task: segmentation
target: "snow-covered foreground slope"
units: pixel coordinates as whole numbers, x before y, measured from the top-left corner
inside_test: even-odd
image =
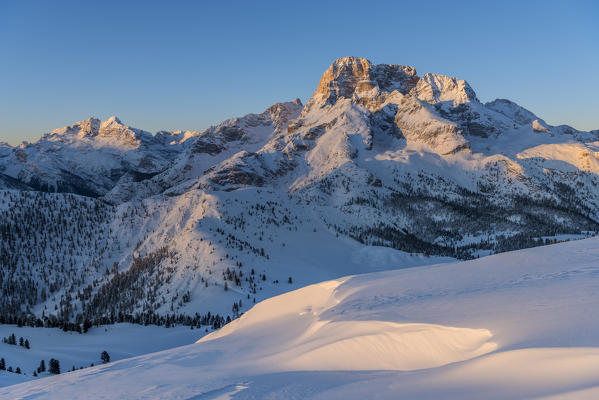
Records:
[[[295,398],[327,399],[336,398],[474,398],[596,398],[599,394],[599,323],[596,314],[599,304],[599,238],[584,240],[495,255],[477,260],[353,276],[310,286],[261,302],[239,319],[191,345],[1,389],[2,398],[164,398],[197,399],[231,398],[236,399]]]

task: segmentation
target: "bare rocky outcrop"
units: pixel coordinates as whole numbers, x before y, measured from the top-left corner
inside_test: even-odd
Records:
[[[404,94],[410,91],[417,84],[418,78],[414,67],[388,64],[375,65],[366,59],[357,57],[345,57],[337,60],[325,71],[314,94],[308,103],[309,109],[315,105],[332,105],[342,98],[348,99],[353,97],[376,89],[373,95],[377,95],[381,92],[392,92],[396,90]]]

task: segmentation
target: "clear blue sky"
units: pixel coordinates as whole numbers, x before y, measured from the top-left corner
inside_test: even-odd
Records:
[[[419,73],[435,72],[467,79],[483,102],[499,97],[512,99],[553,124],[566,123],[580,129],[599,129],[599,1],[371,1],[276,1],[270,2],[248,1],[49,1],[1,0],[0,5],[0,140],[16,143],[37,138],[42,133],[93,116],[104,118],[116,114],[127,124],[152,131],[183,129],[201,130],[224,119],[252,112],[260,112],[273,103],[300,97],[304,102],[311,96],[322,73],[335,58],[352,55],[365,57],[376,63],[394,63],[415,66]]]

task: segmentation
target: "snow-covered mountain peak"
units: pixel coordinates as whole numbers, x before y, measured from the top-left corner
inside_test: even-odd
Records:
[[[113,115],[112,116],[108,118],[105,122],[108,123],[117,122],[115,123],[122,124],[121,120],[117,117],[118,116]]]
[[[371,150],[376,139],[390,151],[389,145],[398,139],[406,139],[409,143],[426,148],[439,154],[448,154],[470,148],[466,135],[471,134],[479,127],[474,122],[485,113],[473,90],[466,81],[441,75],[427,73],[422,77],[418,76],[414,67],[394,64],[374,64],[365,58],[347,57],[336,60],[324,73],[316,90],[297,120],[289,123],[289,149],[309,149],[314,157],[307,157],[311,166],[315,168],[317,160],[327,163],[326,168],[317,168],[322,171],[331,171],[349,160],[357,158],[360,149]],[[488,132],[487,127],[495,124],[484,120],[479,131]]]
[[[419,77],[414,67],[394,64],[374,64],[365,58],[353,57],[346,57],[335,60],[324,73],[314,94],[306,106],[306,113],[316,106],[320,108],[336,104],[339,99],[351,99],[374,111],[388,101],[397,102],[397,92],[402,95],[409,95],[430,104],[449,103],[454,107],[467,103],[479,103],[476,93],[468,83],[464,80],[439,74],[427,73]]]
[[[89,136],[97,136],[100,129],[101,121],[97,118],[91,117],[85,120],[80,121],[72,125],[56,129],[50,132],[50,135],[76,136],[81,138]]]
[[[66,136],[73,139],[77,138],[81,139],[86,138],[92,139],[96,138],[109,137],[113,139],[117,139],[130,145],[138,145],[137,134],[143,131],[124,125],[118,117],[112,116],[104,121],[100,121],[97,117],[92,117],[74,124],[53,130],[48,136],[42,137],[42,141],[45,138],[50,139],[60,137],[61,141]],[[145,134],[151,136],[150,132]]]
[[[509,118],[514,120],[517,123],[521,125],[526,125],[531,124],[533,120],[537,119],[536,115],[513,102],[509,100],[505,99],[496,99],[496,100],[486,103],[485,107],[504,115]]]
[[[415,68],[409,66],[383,64],[377,65],[364,58],[354,57],[345,57],[335,60],[324,73],[312,98],[312,102],[321,105],[332,105],[342,98],[351,98],[356,93],[362,93],[370,91],[375,88],[379,91],[390,92],[397,90],[402,93],[406,93],[415,86],[418,79]]]
[[[269,114],[273,124],[275,127],[275,132],[279,133],[284,127],[286,130],[289,120],[296,118],[303,107],[303,105],[300,99],[296,97],[296,99],[290,102],[282,102],[276,103],[267,109],[263,114]]]
[[[413,90],[413,94],[419,99],[432,104],[448,101],[452,102],[454,106],[469,102],[478,102],[475,92],[465,80],[450,77],[438,74],[426,73],[418,81],[417,85]]]
[[[99,132],[97,136],[104,137],[109,137],[113,139],[118,139],[126,144],[136,146],[140,144],[137,135],[140,131],[134,128],[124,125],[116,116],[112,116],[105,121],[101,123]],[[147,136],[151,136],[151,134],[147,133]]]
[[[350,98],[359,85],[363,87],[370,82],[370,71],[372,68],[372,63],[367,59],[355,57],[346,57],[335,60],[324,73],[314,94],[313,99],[320,102],[328,104],[334,104],[340,97]]]

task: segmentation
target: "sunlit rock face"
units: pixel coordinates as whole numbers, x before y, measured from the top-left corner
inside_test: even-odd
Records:
[[[312,149],[315,145],[310,142],[316,140],[327,132],[338,131],[336,142],[347,148],[342,152],[329,150],[326,159],[331,160],[333,154],[345,154],[349,157],[339,156],[333,165],[341,165],[345,160],[354,158],[359,147],[349,144],[353,141],[344,135],[359,134],[366,149],[371,149],[375,141],[375,132],[382,130],[398,138],[404,138],[411,142],[419,142],[444,155],[469,148],[468,141],[462,133],[474,132],[477,127],[471,121],[476,113],[467,104],[472,103],[480,104],[473,90],[465,80],[429,73],[418,76],[414,67],[394,64],[374,64],[367,59],[355,57],[345,57],[334,61],[323,74],[316,90],[297,120],[289,123],[289,135],[299,133],[293,143],[293,149]],[[469,123],[465,125],[460,122],[467,119]],[[440,112],[446,113],[441,117]]]
[[[391,92],[396,90],[403,94],[414,88],[418,80],[415,68],[408,66],[385,64],[377,65],[373,64],[367,59],[355,57],[345,57],[337,60],[325,71],[311,100],[315,103],[333,105],[341,98],[351,98],[355,94],[360,94],[377,88],[377,92]]]
[[[532,123],[532,127],[535,132],[545,132],[545,133],[549,132],[549,130],[542,122],[537,119],[535,119]]]
[[[91,139],[95,137],[112,139],[117,141],[112,143],[114,145],[124,145],[137,146],[141,143],[139,137],[143,132],[125,125],[115,116],[112,116],[105,121],[101,121],[97,118],[93,117],[76,123],[70,126],[67,126],[53,130],[48,136],[56,140],[61,141],[67,140],[72,136],[82,139],[86,138]]]
[[[98,119],[93,117],[86,120],[78,122],[70,126],[67,126],[53,130],[49,135],[77,135],[79,138],[90,137],[98,135],[100,128],[101,121]]]

